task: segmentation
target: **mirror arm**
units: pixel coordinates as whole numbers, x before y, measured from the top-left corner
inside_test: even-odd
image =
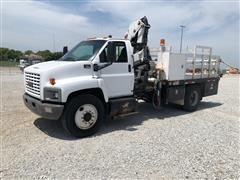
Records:
[[[93,67],[94,71],[97,71],[109,66],[113,63],[111,62],[109,63],[107,63],[102,65],[94,64]]]

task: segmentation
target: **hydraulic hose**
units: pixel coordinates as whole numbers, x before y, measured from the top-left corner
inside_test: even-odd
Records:
[[[160,109],[161,103],[161,98],[160,91],[156,89],[155,89],[153,93],[152,100],[152,104],[155,110],[156,109]]]

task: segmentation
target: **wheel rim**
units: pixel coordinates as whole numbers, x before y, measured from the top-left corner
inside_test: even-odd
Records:
[[[195,106],[197,104],[198,100],[198,95],[197,91],[193,91],[190,96],[190,102],[191,106]]]
[[[75,115],[75,123],[78,128],[83,129],[88,129],[92,127],[96,122],[98,117],[98,112],[96,108],[96,107],[91,104],[83,104],[85,105],[80,106],[76,112]]]

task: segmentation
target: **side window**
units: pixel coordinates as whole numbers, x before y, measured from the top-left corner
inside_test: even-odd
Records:
[[[118,63],[127,63],[128,61],[127,55],[126,46],[124,42],[114,42],[112,51],[114,52],[111,52],[113,57],[112,61]],[[107,57],[109,52],[108,51],[112,48],[108,48],[108,46],[106,46],[99,56],[100,62],[103,63],[108,62]]]
[[[100,59],[101,64],[102,63],[107,62],[107,56],[108,50],[108,46],[106,46],[101,53],[99,57]]]
[[[118,42],[114,43],[115,45],[115,58],[116,56],[115,62],[119,63],[123,63],[128,62],[127,55],[126,46],[124,42]]]

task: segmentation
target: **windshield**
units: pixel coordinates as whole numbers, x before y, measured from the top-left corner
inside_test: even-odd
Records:
[[[107,41],[103,40],[91,40],[89,41],[83,41],[81,42],[70,51],[61,58],[60,57],[60,61],[86,61],[93,57],[100,49],[104,44]]]

